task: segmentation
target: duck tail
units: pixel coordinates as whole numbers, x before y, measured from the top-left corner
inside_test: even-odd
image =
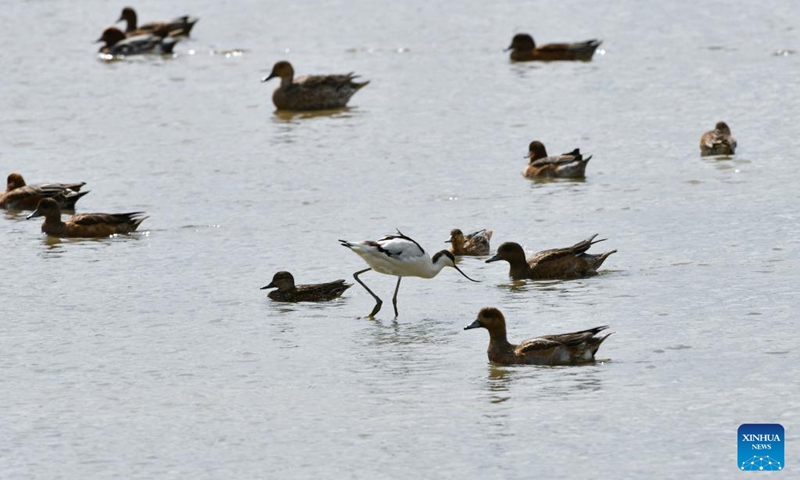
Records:
[[[132,231],[135,231],[143,221],[149,218],[149,216],[144,216],[142,217],[131,217]],[[142,213],[143,212],[139,212],[130,215],[141,215]]]
[[[67,196],[65,196],[64,209],[67,210],[74,210],[76,202],[91,191],[78,192],[76,191],[75,193]]]
[[[350,84],[352,88],[358,90],[366,86],[370,83],[370,81],[360,82],[356,82],[351,80]],[[354,78],[356,77],[351,77]]]
[[[590,237],[572,246],[573,253],[577,256],[582,254],[589,250],[592,245],[608,240],[606,238],[594,240],[599,234],[595,234]]]
[[[590,155],[587,157],[582,159],[581,161],[582,161],[584,165],[588,163],[591,159],[593,156],[594,155]]]
[[[169,36],[163,39],[160,44],[162,53],[165,54],[172,54],[175,46],[179,40],[173,36],[171,31]]]
[[[594,268],[595,270],[600,267],[609,256],[615,253],[618,253],[616,249],[600,254],[595,257],[595,263]]]

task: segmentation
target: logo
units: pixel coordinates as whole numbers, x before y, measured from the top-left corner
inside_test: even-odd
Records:
[[[743,471],[781,471],[785,468],[784,441],[784,428],[779,424],[742,424],[738,430],[738,468]]]

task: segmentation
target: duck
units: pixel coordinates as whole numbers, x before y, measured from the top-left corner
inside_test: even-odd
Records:
[[[532,35],[522,33],[514,36],[511,44],[505,51],[511,50],[510,59],[516,61],[590,61],[595,51],[602,42],[602,40],[594,39],[582,42],[574,43],[558,43],[548,44],[537,47]]]
[[[708,131],[703,134],[700,141],[701,156],[722,155],[733,155],[737,146],[735,138],[731,135],[731,131],[728,125],[723,120],[716,123],[714,130]]]
[[[571,152],[553,156],[548,156],[546,149],[542,142],[538,141],[532,141],[529,146],[529,151],[527,157],[529,161],[522,173],[527,178],[569,178],[574,179],[585,178],[585,168],[592,156],[584,158],[577,147]]]
[[[146,33],[134,36],[128,37],[120,30],[115,27],[107,27],[96,43],[103,42],[106,44],[100,47],[99,53],[108,55],[123,56],[152,53],[155,54],[172,54],[174,47],[178,40],[172,37],[164,38],[152,34]]]
[[[319,284],[295,285],[295,281],[293,275],[287,271],[280,271],[274,275],[272,281],[261,289],[277,288],[277,290],[269,292],[268,297],[274,301],[289,302],[314,301],[325,301],[332,300],[341,296],[353,284],[348,284],[342,279],[331,282]]]
[[[589,329],[575,332],[551,335],[545,335],[521,341],[518,345],[510,343],[507,338],[505,317],[499,309],[492,307],[485,307],[480,310],[476,320],[464,327],[464,330],[483,328],[489,331],[490,341],[487,353],[489,361],[496,364],[505,365],[525,364],[530,365],[562,366],[586,364],[595,362],[595,355],[601,345],[612,333],[598,336],[599,332],[606,330],[608,326],[604,325]]]
[[[262,78],[263,83],[280,76],[281,84],[274,92],[272,98],[274,104],[278,110],[301,111],[334,109],[345,107],[350,99],[357,91],[370,83],[369,81],[355,83],[354,79],[358,77],[352,73],[337,75],[311,75],[294,78],[294,69],[288,61],[279,61],[274,66],[270,74]]]
[[[531,279],[536,280],[552,280],[581,278],[597,274],[597,270],[610,255],[618,251],[612,250],[598,255],[585,253],[592,245],[607,240],[603,239],[594,241],[595,235],[570,247],[553,249],[538,252],[526,260],[524,249],[518,243],[510,242],[503,243],[497,250],[496,254],[484,262],[490,263],[502,260],[506,261],[510,264],[509,275],[513,280]]]
[[[444,243],[451,243],[450,252],[456,256],[482,256],[489,255],[491,251],[490,246],[490,242],[493,232],[490,230],[483,229],[472,233],[465,236],[460,229],[453,229],[450,233],[450,238]]]
[[[11,210],[34,210],[43,198],[52,198],[58,203],[60,208],[66,210],[74,210],[76,202],[90,191],[79,192],[86,182],[68,183],[42,183],[27,185],[22,175],[18,173],[11,173],[7,178],[7,188],[5,192],[0,193],[0,208]]]
[[[125,30],[126,36],[134,36],[145,33],[155,35],[161,37],[189,36],[193,27],[200,19],[187,15],[171,19],[166,21],[146,23],[140,26],[137,23],[137,15],[135,11],[132,7],[124,7],[119,18],[115,23],[126,21],[126,26]]]
[[[41,228],[42,232],[54,237],[69,238],[92,238],[107,237],[115,234],[130,233],[136,230],[143,221],[150,217],[142,216],[144,212],[119,213],[115,214],[99,213],[91,213],[74,215],[65,221],[61,221],[61,210],[56,200],[45,198],[40,201],[36,210],[26,217],[30,219],[40,217],[46,218]]]

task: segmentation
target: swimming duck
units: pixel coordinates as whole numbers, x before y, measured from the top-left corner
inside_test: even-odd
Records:
[[[490,335],[490,343],[487,351],[489,362],[505,365],[520,364],[557,366],[558,365],[576,365],[594,362],[596,353],[602,343],[611,333],[601,336],[595,336],[600,332],[608,328],[608,326],[600,326],[590,329],[576,332],[552,335],[545,335],[530,339],[524,340],[518,344],[510,344],[507,339],[505,319],[501,311],[496,308],[486,307],[481,309],[476,320],[463,329],[486,328]]]
[[[705,132],[702,136],[700,142],[701,156],[720,155],[733,155],[737,146],[737,142],[731,134],[730,128],[725,122],[721,121],[715,125],[715,130]]]
[[[296,285],[292,274],[286,271],[280,271],[274,275],[272,281],[260,289],[278,288],[275,291],[269,292],[268,297],[276,301],[289,302],[312,301],[328,301],[339,297],[353,284],[348,284],[342,279],[327,283],[319,284]]]
[[[126,24],[125,32],[128,37],[146,33],[156,35],[161,37],[172,36],[189,36],[190,32],[194,25],[200,19],[195,17],[185,16],[178,17],[167,21],[147,23],[137,27],[137,15],[134,9],[130,7],[124,7],[119,18],[115,23],[125,20]]]
[[[34,210],[42,198],[53,198],[63,210],[74,210],[76,201],[89,192],[79,192],[86,182],[64,184],[60,183],[43,183],[28,185],[20,173],[11,173],[7,179],[7,190],[0,194],[0,208],[5,208],[11,210]]]
[[[453,229],[450,233],[450,238],[444,243],[451,243],[450,252],[457,256],[483,256],[490,254],[490,242],[493,232],[490,230],[483,229],[465,236],[460,229]]]
[[[109,27],[104,30],[102,35],[96,42],[106,42],[99,50],[99,53],[111,55],[131,55],[151,53],[156,54],[171,54],[178,40],[170,37],[164,38],[149,33],[128,37],[121,31],[114,27]]]
[[[526,260],[525,253],[522,247],[518,243],[508,242],[501,244],[495,255],[487,260],[486,263],[504,260],[510,264],[509,276],[514,280],[528,279],[539,280],[572,279],[594,275],[606,258],[618,250],[613,250],[597,255],[585,253],[594,244],[607,239],[593,241],[597,234],[591,237],[570,247],[546,250],[537,253]]]
[[[529,146],[529,152],[527,156],[530,161],[522,173],[527,178],[584,178],[586,166],[592,156],[584,158],[577,148],[571,152],[560,155],[552,156],[548,156],[544,145],[538,141],[532,141]]]
[[[278,110],[284,110],[299,111],[332,109],[344,107],[352,96],[360,89],[369,84],[369,81],[359,83],[352,80],[358,77],[350,73],[342,75],[334,75],[304,76],[294,79],[294,71],[292,65],[286,61],[279,61],[274,65],[271,74],[261,79],[263,83],[275,77],[281,77],[281,84],[274,92],[272,98],[274,104]]]
[[[512,51],[510,55],[511,60],[518,61],[556,61],[565,60],[570,61],[574,60],[585,61],[590,61],[596,49],[603,41],[594,39],[588,41],[576,43],[560,43],[548,44],[537,47],[535,42],[532,36],[528,34],[518,34],[513,37],[511,45],[507,49]]]
[[[42,232],[55,237],[70,238],[107,237],[116,234],[134,232],[142,222],[149,217],[142,217],[143,212],[137,212],[113,214],[99,213],[78,214],[71,217],[65,222],[61,220],[61,210],[55,200],[46,197],[40,201],[36,210],[27,217],[27,219],[43,216],[45,220],[41,228]]]

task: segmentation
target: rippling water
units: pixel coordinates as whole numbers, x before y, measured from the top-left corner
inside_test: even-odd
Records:
[[[108,63],[98,61],[92,41],[119,13],[122,3],[13,1],[0,9],[3,75],[0,89],[0,177],[19,170],[30,181],[86,181],[91,193],[79,202],[79,211],[147,211],[141,234],[104,240],[46,240],[23,214],[6,213],[0,221],[3,310],[0,343],[0,478],[60,478],[729,478],[736,467],[736,430],[741,423],[781,422],[791,445],[799,439],[797,252],[800,247],[797,176],[800,55],[798,10],[792,2],[589,2],[246,2],[136,3],[143,21],[187,13],[201,17],[192,39],[178,44],[176,58],[140,58]],[[601,249],[618,248],[597,278],[512,285],[504,265],[464,258],[459,267],[482,284],[472,284],[449,268],[434,280],[406,279],[402,285],[396,322],[388,302],[375,321],[357,318],[372,309],[372,299],[357,285],[333,303],[288,305],[269,302],[259,289],[277,270],[290,269],[301,283],[347,278],[364,264],[335,240],[376,238],[398,227],[432,252],[442,248],[451,228],[495,230],[494,245],[516,240],[530,252],[572,244],[596,232],[609,239]],[[571,368],[493,367],[486,360],[487,332],[460,330],[487,304],[505,311],[512,340],[609,324],[615,333],[601,348],[597,365]],[[352,99],[351,108],[331,115],[276,115],[269,98],[277,83],[258,82],[280,58],[292,61],[298,74],[356,72],[373,82]],[[604,38],[602,49],[591,63],[510,64],[502,50],[518,31],[531,31],[540,42]],[[528,142],[541,139],[553,154],[578,147],[594,154],[584,182],[532,182],[520,177]],[[724,118],[741,145],[733,159],[699,158],[698,137]],[[361,278],[386,300],[391,297],[395,279],[368,272]],[[800,459],[790,446],[787,469]]]

